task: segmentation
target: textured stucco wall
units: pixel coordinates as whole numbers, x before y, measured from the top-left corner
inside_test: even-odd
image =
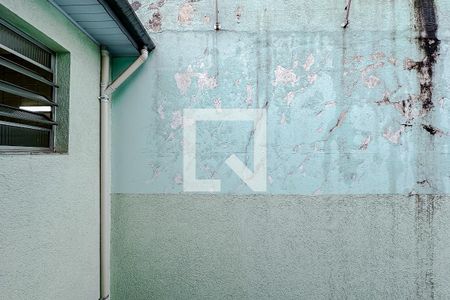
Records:
[[[443,237],[450,218],[446,196],[450,189],[449,49],[450,25],[450,2],[442,0],[372,1],[353,0],[348,29],[341,29],[344,1],[268,1],[219,1],[222,31],[214,31],[214,1],[142,1],[131,1],[157,45],[148,62],[113,98],[113,190],[116,194],[113,205],[113,294],[119,299],[145,299],[149,294],[159,298],[292,298],[297,295],[321,298],[441,298],[448,293],[449,274],[440,264],[448,266],[450,249]],[[198,179],[222,179],[222,194],[199,196],[183,193],[182,113],[184,108],[267,108],[268,182],[267,194],[256,196],[223,161],[234,153],[252,169],[253,138],[250,123],[202,122],[198,126]],[[116,60],[116,70],[123,68],[128,61]]]
[[[62,48],[70,52],[70,94],[69,145],[68,154],[12,155],[0,155],[0,298],[13,300],[20,299],[98,299],[99,291],[99,199],[99,153],[98,134],[99,114],[97,97],[99,92],[99,68],[100,64],[98,47],[76,28],[58,11],[45,0],[1,0],[0,3],[28,23],[26,30],[38,30],[52,39],[41,41],[58,51]]]
[[[450,226],[448,220],[450,209],[448,198],[428,196],[414,197],[377,195],[304,197],[300,196],[249,196],[138,195],[117,195],[113,198],[113,230],[112,295],[113,299],[357,299],[446,299],[450,293]],[[434,214],[425,216],[419,202],[435,208]]]

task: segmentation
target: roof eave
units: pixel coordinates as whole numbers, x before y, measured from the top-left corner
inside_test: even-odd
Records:
[[[108,13],[116,22],[125,35],[126,35],[138,52],[145,47],[147,48],[150,53],[155,47],[155,45],[149,36],[146,30],[135,13],[133,9],[129,3],[125,0],[97,0],[104,8]]]

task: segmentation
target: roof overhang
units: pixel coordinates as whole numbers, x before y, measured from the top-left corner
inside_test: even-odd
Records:
[[[153,50],[155,46],[130,4],[125,0],[48,0],[57,8],[70,20],[93,40],[98,44],[108,49],[112,56],[136,56],[143,47],[147,47],[149,51]]]

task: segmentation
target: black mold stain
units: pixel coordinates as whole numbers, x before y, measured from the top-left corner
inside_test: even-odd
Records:
[[[421,185],[426,185],[431,186],[431,185],[427,179],[424,180],[415,182],[418,184]]]
[[[436,12],[436,8],[434,0],[414,0],[414,8],[416,17],[417,27],[419,31],[418,43],[420,48],[425,55],[422,61],[411,63],[408,67],[408,69],[414,69],[417,71],[420,83],[420,100],[422,103],[422,110],[425,112],[429,112],[434,108],[433,99],[433,67],[437,60],[439,53],[439,47],[440,41],[436,35],[438,27]]]
[[[432,125],[426,124],[422,124],[423,129],[425,130],[433,136],[436,135],[441,136],[446,135],[446,133],[440,129],[435,127]]]
[[[431,125],[422,124],[424,125],[422,125],[423,129],[424,129],[429,133],[432,135],[434,135],[440,131]]]

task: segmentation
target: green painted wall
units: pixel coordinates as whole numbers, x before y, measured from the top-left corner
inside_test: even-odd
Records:
[[[144,300],[149,299],[434,299],[447,299],[450,292],[450,202],[448,197],[422,196],[418,197],[377,195],[341,196],[296,196],[166,195],[132,195],[116,194],[113,203],[112,299]]]
[[[450,2],[446,0],[353,0],[349,26],[345,31],[340,27],[344,16],[344,1],[268,0],[219,0],[221,31],[214,31],[214,1],[132,0],[132,4],[157,45],[148,62],[113,97],[113,177],[112,296],[114,300],[145,299],[446,299],[450,293],[450,215],[448,194],[450,190],[450,88],[449,49],[450,27]],[[223,122],[204,122],[198,125],[198,177],[202,179],[222,179],[222,193],[203,195],[183,193],[183,111],[187,108],[227,109],[267,108],[268,192],[256,196],[223,161],[233,153],[252,167],[252,132],[248,125]],[[434,16],[438,22],[437,36],[440,42],[430,36],[424,40],[422,30],[432,32]],[[117,60],[114,67],[123,68],[125,61]]]
[[[70,91],[69,146],[67,154],[17,155],[0,155],[0,298],[9,300],[28,299],[54,300],[59,299],[98,299],[99,293],[99,128],[99,106],[97,98],[99,93],[99,70],[100,62],[98,46],[77,29],[58,11],[49,2],[42,0],[0,0],[2,17],[7,17],[25,30],[34,34],[38,31],[42,42],[57,51],[70,52]],[[29,24],[18,21],[19,17]]]

